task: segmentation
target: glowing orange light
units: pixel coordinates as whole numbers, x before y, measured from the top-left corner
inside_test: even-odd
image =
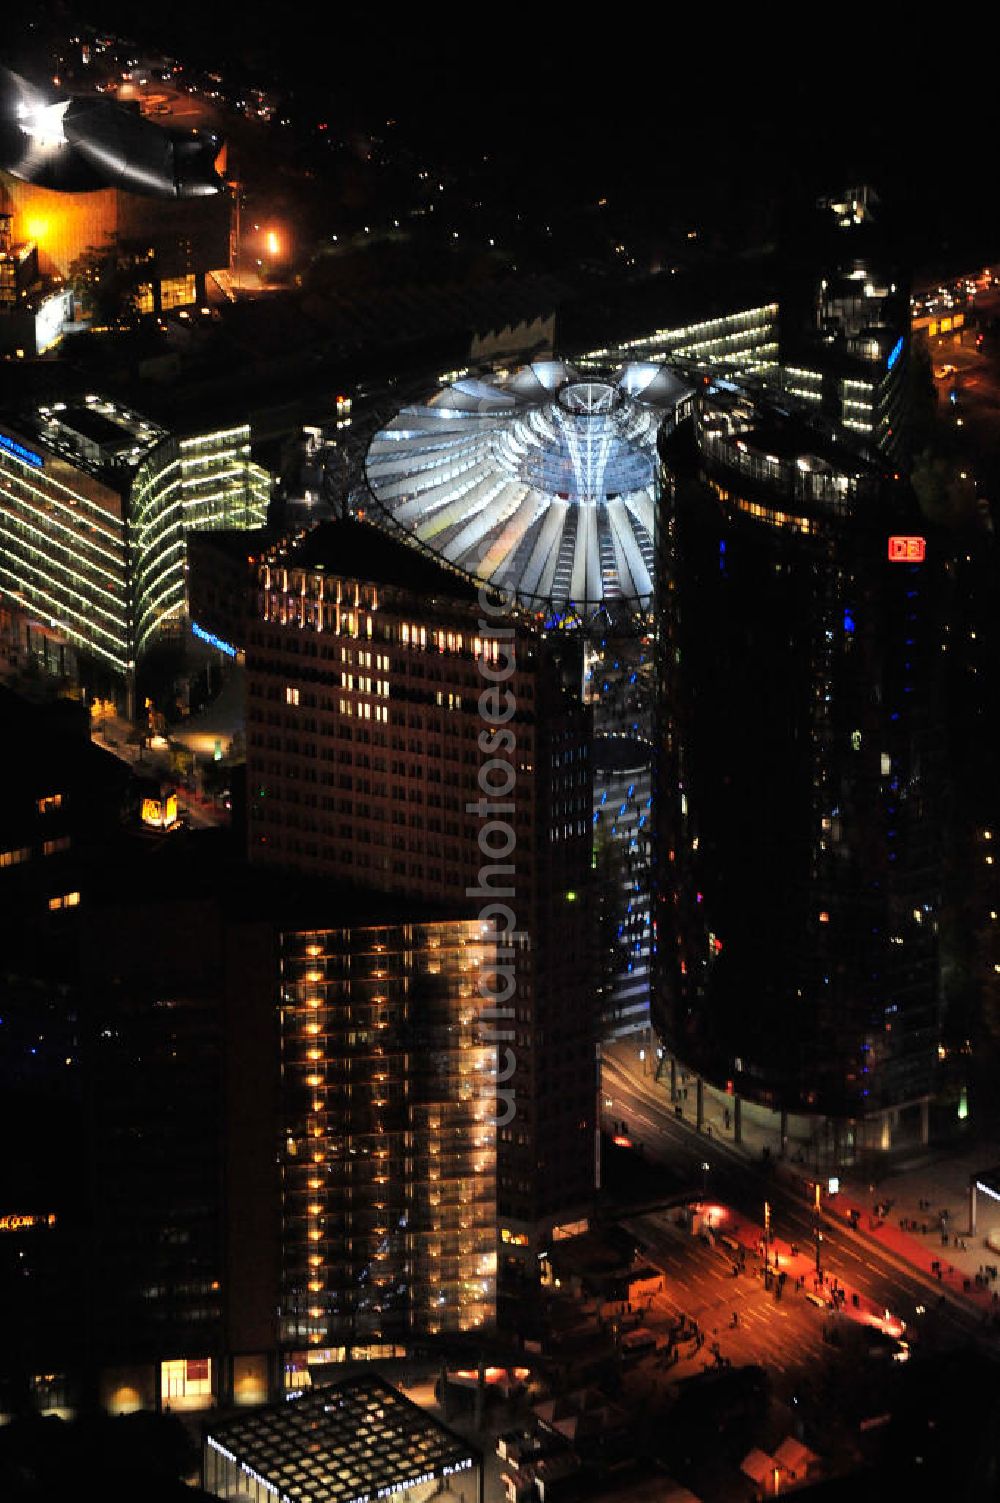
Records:
[[[266,236],[266,246],[268,254],[272,256],[276,256],[280,253],[281,247],[281,242],[279,236],[274,230],[269,230]]]

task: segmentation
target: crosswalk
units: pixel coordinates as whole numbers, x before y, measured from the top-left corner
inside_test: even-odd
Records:
[[[713,1343],[717,1343],[721,1355],[737,1365],[756,1362],[770,1371],[779,1389],[794,1388],[803,1374],[824,1356],[823,1328],[827,1317],[788,1285],[780,1299],[765,1288],[763,1280],[749,1265],[746,1272],[734,1278],[732,1261],[674,1224],[669,1213],[652,1213],[626,1222],[627,1228],[640,1240],[644,1258],[664,1273],[664,1293],[653,1297],[643,1318],[649,1329],[664,1341],[672,1323],[680,1314],[697,1323],[706,1340],[702,1349],[681,1350],[681,1362],[671,1370],[671,1378],[685,1376],[689,1363],[697,1370],[713,1359]]]

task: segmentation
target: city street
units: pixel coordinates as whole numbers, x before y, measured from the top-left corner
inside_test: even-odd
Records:
[[[674,1317],[681,1313],[697,1323],[705,1337],[705,1345],[696,1353],[691,1342],[685,1360],[669,1371],[671,1379],[686,1376],[689,1363],[695,1372],[712,1363],[712,1343],[717,1340],[721,1354],[735,1365],[758,1364],[768,1368],[780,1397],[789,1398],[804,1374],[828,1353],[822,1334],[832,1317],[787,1283],[781,1298],[765,1288],[758,1258],[749,1259],[744,1273],[733,1277],[733,1260],[722,1246],[712,1247],[676,1225],[676,1213],[653,1213],[624,1221],[625,1227],[639,1239],[643,1255],[666,1275],[664,1293],[654,1297],[643,1323],[663,1340]],[[738,1326],[731,1325],[734,1312],[738,1315]]]
[[[765,1201],[771,1206],[771,1234],[803,1249],[814,1249],[815,1213],[769,1164],[751,1162],[738,1149],[694,1129],[674,1115],[665,1084],[643,1074],[637,1055],[630,1064],[626,1050],[604,1059],[603,1091],[608,1128],[614,1119],[625,1119],[633,1141],[640,1143],[647,1161],[670,1169],[664,1184],[664,1199],[686,1184],[695,1198],[707,1191],[707,1198],[732,1207],[757,1225],[762,1226]],[[893,1256],[825,1216],[823,1222],[822,1264],[824,1273],[906,1322],[908,1335],[946,1345],[966,1340],[980,1329],[980,1318],[960,1301],[948,1297]]]
[[[963,447],[968,455],[970,469],[977,479],[980,494],[994,501],[1000,478],[1000,470],[995,457],[1000,439],[1000,337],[987,331],[982,347],[977,347],[977,337],[1000,312],[1000,292],[993,289],[977,293],[975,305],[977,321],[958,331],[935,336],[927,341],[941,416],[952,418],[963,429]],[[950,394],[953,390],[957,399],[953,405]]]

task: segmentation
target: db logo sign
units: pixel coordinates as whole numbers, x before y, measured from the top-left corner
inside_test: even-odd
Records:
[[[890,536],[888,540],[888,561],[915,563],[924,561],[926,552],[926,540],[920,536]]]

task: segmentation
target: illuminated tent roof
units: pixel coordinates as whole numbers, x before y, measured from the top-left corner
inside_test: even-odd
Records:
[[[371,442],[366,461],[368,488],[379,512],[423,547],[462,569],[514,592],[523,605],[557,616],[574,615],[586,622],[604,606],[644,612],[651,604],[658,430],[690,392],[671,371],[655,363],[630,364],[598,379],[559,361],[536,362],[508,376],[462,379],[418,405],[406,407]]]

